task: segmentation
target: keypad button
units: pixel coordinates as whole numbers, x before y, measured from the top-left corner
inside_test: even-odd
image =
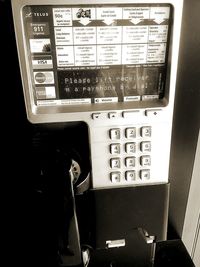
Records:
[[[130,139],[135,138],[136,138],[136,128],[134,127],[130,128],[128,128],[125,130],[125,134],[126,138]]]
[[[151,126],[143,126],[141,129],[141,137],[151,137],[151,135],[152,131]]]
[[[146,166],[150,166],[151,164],[151,157],[148,155],[144,155],[146,156],[141,156],[140,158],[140,162],[141,166],[144,166],[142,167]]]
[[[149,117],[154,117],[159,115],[162,111],[161,109],[154,109],[152,110],[147,110],[145,111],[145,115]]]
[[[132,119],[137,116],[138,116],[138,115],[140,111],[139,110],[135,110],[133,111],[124,111],[122,114],[123,117],[127,119]]]
[[[108,118],[111,119],[113,119],[117,117],[117,113],[115,112],[109,112],[108,114]]]
[[[92,119],[95,120],[100,119],[101,113],[93,113],[92,115]]]
[[[135,153],[136,151],[136,143],[126,143],[125,146],[125,152],[128,153]]]
[[[126,171],[125,176],[126,181],[127,181],[131,182],[129,181],[135,181],[136,179],[136,175],[135,171]]]
[[[119,140],[120,138],[120,129],[116,128],[118,129],[110,129],[109,134],[111,140]]]
[[[114,158],[110,159],[110,167],[113,168],[120,168],[120,158]]]
[[[150,170],[148,169],[146,170],[141,170],[140,173],[140,178],[143,180],[149,180],[150,178]]]
[[[110,153],[113,154],[120,154],[120,144],[111,144],[110,147]]]
[[[125,166],[129,168],[134,167],[135,167],[135,157],[127,157],[125,160]]]
[[[151,152],[151,142],[149,141],[145,141],[140,143],[140,148],[141,152]]]
[[[112,183],[119,183],[121,179],[121,175],[120,172],[114,172],[110,173],[110,179]]]

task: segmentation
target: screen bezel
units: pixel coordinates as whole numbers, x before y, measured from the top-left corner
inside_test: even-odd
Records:
[[[24,0],[22,1],[12,0],[15,27],[20,63],[24,94],[25,96],[25,101],[28,119],[33,123],[42,122],[46,120],[50,121],[69,120],[85,120],[83,115],[77,115],[77,114],[97,111],[141,109],[148,108],[163,107],[163,108],[173,104],[173,100],[175,88],[176,69],[178,56],[177,52],[178,50],[178,43],[175,42],[179,40],[181,9],[180,4],[177,8],[173,1],[153,0],[155,1],[140,1],[139,5],[144,4],[172,4],[173,13],[171,29],[167,62],[167,69],[165,91],[165,95],[163,99],[157,99],[149,101],[131,102],[106,103],[96,105],[90,104],[68,106],[35,106],[34,99],[32,93],[31,72],[30,66],[28,60],[27,49],[23,49],[26,45],[22,15],[22,8],[27,5],[65,5],[83,4],[83,1],[69,1],[66,3],[62,0],[55,2],[51,0],[44,0],[38,1]],[[91,4],[109,4],[113,5],[113,0],[101,1],[97,0],[90,3]],[[128,0],[126,4],[138,4],[138,2]],[[124,4],[123,1],[116,0],[114,4]],[[66,114],[65,119],[62,115],[59,120],[59,114]],[[177,11],[179,7],[180,11]],[[175,12],[177,16],[174,16]]]

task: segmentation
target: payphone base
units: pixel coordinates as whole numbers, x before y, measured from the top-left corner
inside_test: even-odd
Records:
[[[99,249],[91,252],[91,259],[89,263],[88,267],[100,267],[104,266],[113,267],[130,267],[134,266],[141,267],[153,267],[154,256],[155,252],[155,243],[147,244],[140,231],[140,229],[133,229],[126,233],[124,246],[111,248]]]
[[[156,241],[161,241],[166,240],[167,234],[168,205],[170,184],[163,184],[147,186],[125,187],[110,189],[91,190],[86,192],[83,194],[75,196],[81,241],[82,244],[88,244],[95,249],[104,249],[107,247],[106,242],[110,240],[117,240],[124,239],[125,235],[131,231],[131,230],[140,228],[146,230],[150,236],[156,236]]]
[[[152,266],[155,252],[155,243],[159,241],[164,241],[167,237],[167,228],[168,206],[170,183],[164,184],[145,186],[127,187],[90,190],[80,195],[75,195],[81,242],[81,244],[86,244],[90,249],[91,259],[89,267],[103,266],[122,267],[127,266],[148,267]]]

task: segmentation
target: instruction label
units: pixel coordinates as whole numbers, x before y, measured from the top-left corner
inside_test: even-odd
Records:
[[[170,12],[170,6],[156,7],[100,7],[92,8],[88,6],[83,8],[53,8],[53,15],[55,38],[55,42],[57,46],[64,46],[58,50],[66,51],[61,60],[60,53],[57,53],[57,65],[62,67],[66,66],[87,66],[93,64],[96,66],[107,65],[145,64],[160,63],[165,62],[167,35],[168,37],[168,23]],[[78,52],[83,45],[94,45],[86,56],[88,60],[83,60],[83,54]],[[152,46],[152,43],[159,43],[158,45]],[[70,57],[67,51],[70,51]],[[72,50],[71,46],[75,47]]]

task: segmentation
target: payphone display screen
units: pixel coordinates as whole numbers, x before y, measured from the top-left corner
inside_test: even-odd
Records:
[[[165,92],[165,83],[167,67],[167,60],[172,12],[170,4],[124,4],[100,5],[67,5],[57,6],[37,5],[25,6],[22,13],[24,26],[24,33],[33,94],[36,105],[62,105],[93,104],[116,102],[141,101],[156,99],[163,99]]]

